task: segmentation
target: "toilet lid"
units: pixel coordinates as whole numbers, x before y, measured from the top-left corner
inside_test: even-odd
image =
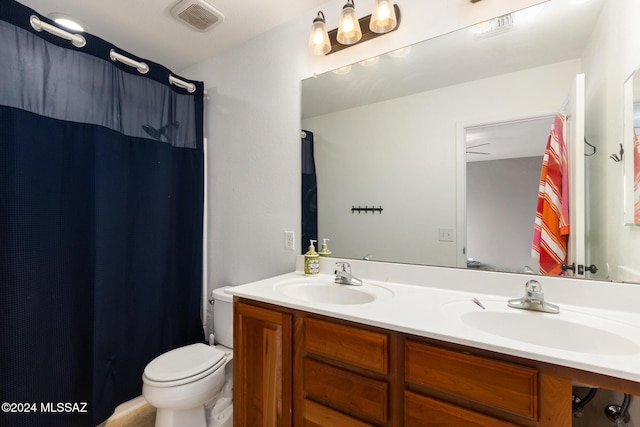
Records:
[[[201,343],[197,343],[172,350],[157,357],[148,364],[144,371],[144,375],[152,381],[163,382],[175,381],[189,378],[214,371],[218,366],[223,364],[225,360],[225,355],[223,351]]]

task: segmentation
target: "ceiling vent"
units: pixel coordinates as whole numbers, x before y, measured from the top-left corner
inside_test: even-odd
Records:
[[[172,16],[181,22],[198,31],[203,32],[207,31],[220,24],[224,19],[224,14],[204,0],[182,0],[172,8],[170,12]]]

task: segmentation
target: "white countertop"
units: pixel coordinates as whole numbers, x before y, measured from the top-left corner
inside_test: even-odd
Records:
[[[578,316],[587,316],[592,326],[596,320],[599,329],[615,333],[640,346],[640,285],[619,284],[575,279],[473,271],[466,270],[346,260],[351,263],[353,274],[364,280],[365,286],[379,286],[392,292],[389,297],[379,298],[367,304],[328,304],[312,303],[288,296],[278,290],[277,284],[289,280],[304,280],[308,277],[298,271],[243,285],[227,288],[226,292],[235,296],[425,337],[588,371],[633,381],[640,382],[640,352],[617,353],[605,348],[601,351],[586,353],[533,344],[483,331],[464,323],[458,313],[460,307],[464,307],[464,311],[483,310],[471,301],[476,298],[489,307],[506,307],[508,299],[524,296],[524,283],[532,277],[542,284],[546,300],[560,306],[560,315],[538,313],[543,316]],[[535,331],[544,334],[549,334],[550,341],[577,340],[597,340],[597,335],[591,336],[588,327],[584,336],[561,336],[559,330]],[[335,262],[341,259],[321,259],[321,274],[315,279],[331,283],[334,279],[333,270]],[[532,332],[523,330],[522,335]]]

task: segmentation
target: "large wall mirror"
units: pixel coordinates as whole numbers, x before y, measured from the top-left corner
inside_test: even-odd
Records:
[[[618,1],[596,0],[551,0],[544,3],[302,81],[302,129],[313,134],[318,193],[318,238],[329,238],[334,257],[514,272],[538,273],[531,247],[542,158],[556,113],[573,109],[581,97],[587,121],[592,120],[589,93],[592,59],[585,60],[585,51],[592,56],[603,46],[598,37],[619,24],[607,21],[606,8],[617,7]],[[583,250],[602,261],[604,244],[589,250],[590,215],[584,207],[590,190],[589,159],[594,147],[580,143],[578,170],[582,184],[581,197],[573,207],[586,221],[580,232]],[[580,75],[587,75],[586,94],[574,94]],[[581,276],[616,280],[601,267],[599,273]],[[571,130],[583,141],[584,123],[578,121],[580,131]],[[356,209],[362,207],[382,208],[382,212]],[[625,81],[619,79],[620,92]]]

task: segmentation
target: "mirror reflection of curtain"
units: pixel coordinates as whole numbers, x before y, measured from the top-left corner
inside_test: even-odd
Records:
[[[14,1],[0,6],[0,53],[3,69],[0,84],[0,327],[0,402],[36,402],[37,413],[0,414],[0,426],[96,426],[109,416],[117,405],[141,394],[141,375],[146,364],[156,356],[172,348],[203,339],[200,318],[202,251],[203,180],[202,83],[197,82],[194,94],[168,85],[168,69],[151,62],[148,75],[109,60],[109,50],[118,48],[86,33],[87,45],[80,49],[61,38],[31,29],[29,18],[34,12]],[[46,413],[40,411],[40,402],[86,402],[86,412]],[[157,138],[148,132],[154,128]]]
[[[313,132],[303,130],[302,133],[302,193],[302,235],[301,254],[306,252],[311,239],[318,241],[317,192],[317,181],[315,167],[313,140]]]

